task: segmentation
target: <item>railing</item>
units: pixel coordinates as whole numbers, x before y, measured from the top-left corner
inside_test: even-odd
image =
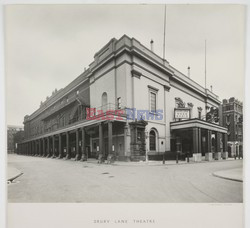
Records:
[[[107,105],[100,106],[96,108],[91,108],[86,107],[87,110],[88,108],[89,109],[91,113],[90,112],[88,116],[88,110],[87,113],[82,117],[84,118],[75,119],[77,118],[70,119],[68,123],[63,126],[59,126],[55,129],[50,128],[44,129],[42,133],[37,134],[27,138],[28,139],[36,138],[37,137],[46,133],[52,132],[56,130],[60,130],[65,129],[77,123],[85,122],[92,119],[96,119],[102,117],[110,116],[111,115],[121,117],[126,117],[127,115],[126,109],[128,109],[124,106],[121,106],[117,104],[109,103],[105,104]],[[66,103],[67,104],[70,102]]]
[[[71,104],[76,101],[77,101],[77,95],[75,95],[73,96],[69,98],[68,97],[68,101],[64,101],[61,103],[56,105],[55,108],[52,109],[48,111],[48,113],[44,115],[45,116],[41,119],[45,119],[57,112],[61,109]]]
[[[117,116],[126,116],[126,107],[121,105],[110,103],[108,103],[106,104],[95,108],[91,107],[88,109],[87,110],[87,120],[100,117],[107,116],[112,116],[110,115]]]

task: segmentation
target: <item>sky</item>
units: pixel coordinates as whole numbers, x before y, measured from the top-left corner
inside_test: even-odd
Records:
[[[114,37],[118,39],[125,34],[136,39],[149,48],[151,39],[154,39],[154,50],[161,58],[163,54],[164,12],[164,5],[144,5],[9,5],[5,7],[5,64],[6,76],[6,119],[8,125],[22,125],[24,116],[29,115],[39,108],[40,102],[45,100],[46,96],[50,96],[55,88],[59,89],[64,87],[84,71],[93,60],[94,54],[104,46],[108,41]],[[192,5],[167,5],[166,30],[166,58],[170,64],[183,73],[187,75],[187,66],[191,67],[191,79],[204,86],[205,82],[205,39],[207,44],[206,60],[207,70],[207,87],[213,86],[213,92],[219,95],[220,100],[235,97],[243,102],[244,96],[244,87],[245,23],[245,7],[238,5]]]

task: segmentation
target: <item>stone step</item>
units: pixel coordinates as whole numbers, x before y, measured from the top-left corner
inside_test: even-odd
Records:
[[[146,159],[146,157],[141,155],[134,155],[132,156],[131,157],[131,161],[145,161]]]

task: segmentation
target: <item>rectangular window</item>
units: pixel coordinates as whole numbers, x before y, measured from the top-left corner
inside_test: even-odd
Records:
[[[201,111],[199,111],[198,114],[198,118],[201,119]]]
[[[118,109],[121,109],[121,97],[117,98],[117,103]]]
[[[152,112],[156,112],[156,93],[152,92],[150,92],[150,111]]]

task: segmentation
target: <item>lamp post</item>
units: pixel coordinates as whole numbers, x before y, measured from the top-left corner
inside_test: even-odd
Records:
[[[178,136],[176,139],[176,163],[178,164],[180,150],[180,146],[181,142],[180,144],[180,139]]]

